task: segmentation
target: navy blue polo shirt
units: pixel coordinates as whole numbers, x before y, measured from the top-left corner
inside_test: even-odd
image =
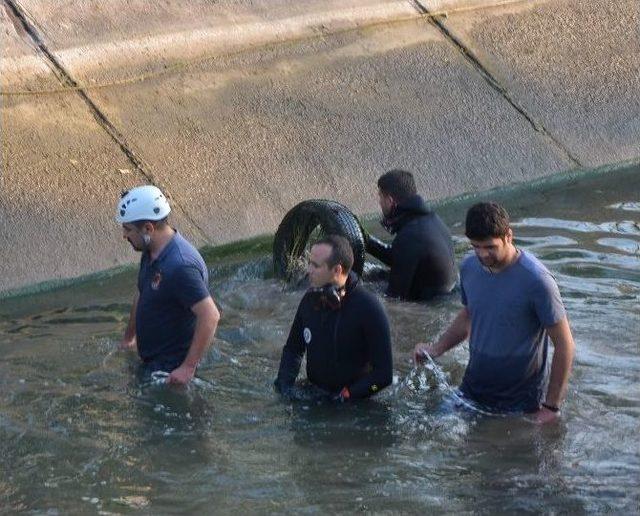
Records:
[[[192,341],[195,329],[196,318],[191,310],[192,306],[210,295],[208,289],[208,273],[204,260],[197,250],[177,232],[155,260],[151,261],[148,252],[142,255],[138,277],[139,296],[136,314],[136,333],[138,352],[143,361],[148,362],[171,364],[177,367],[185,358]]]

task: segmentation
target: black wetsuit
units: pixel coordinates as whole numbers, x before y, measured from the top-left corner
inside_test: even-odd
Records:
[[[366,251],[390,267],[389,282],[386,292],[388,296],[412,300],[424,300],[452,291],[457,279],[451,233],[437,214],[430,209],[419,195],[415,195],[398,205],[390,216],[383,221],[383,225],[396,236],[390,246],[373,237],[368,237]]]
[[[346,287],[346,292],[338,309],[332,309],[319,302],[317,295],[309,292],[301,300],[285,346],[283,350],[278,374],[275,384],[276,390],[287,395],[296,381],[303,355],[307,355],[306,375],[310,382],[331,394],[338,394],[345,386],[349,390],[351,399],[364,398],[376,393],[392,382],[392,356],[389,323],[382,304],[374,295],[359,285],[357,276],[351,272]]]

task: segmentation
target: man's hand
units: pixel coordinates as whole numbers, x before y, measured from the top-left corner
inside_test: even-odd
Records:
[[[415,364],[423,363],[427,355],[433,358],[437,358],[456,346],[469,337],[470,331],[470,314],[465,306],[459,312],[456,317],[444,333],[436,343],[419,343],[415,346],[413,356]]]
[[[195,375],[196,367],[188,365],[184,363],[175,369],[171,372],[167,379],[167,383],[170,384],[184,385],[188,384]]]
[[[417,343],[414,349],[413,356],[414,361],[416,365],[423,363],[426,359],[427,355],[432,356],[436,356],[433,351],[433,345],[425,343]]]
[[[351,395],[349,390],[348,387],[344,387],[339,393],[331,397],[331,400],[334,402],[342,403],[346,402],[350,399]]]
[[[560,416],[560,412],[555,412],[544,407],[540,407],[536,412],[532,414],[534,423],[542,425],[554,422],[558,420]]]
[[[135,350],[136,346],[136,340],[135,335],[134,337],[129,339],[127,338],[123,338],[118,345],[118,349],[121,350],[131,350],[129,349]]]

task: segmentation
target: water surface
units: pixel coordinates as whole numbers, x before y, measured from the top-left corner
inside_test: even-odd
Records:
[[[101,513],[243,512],[452,512],[459,513],[612,511],[622,513],[637,512],[640,505],[640,226],[640,173],[637,169],[489,195],[505,203],[511,212],[518,245],[541,258],[558,280],[577,343],[575,367],[561,423],[540,428],[520,418],[489,417],[451,409],[451,388],[460,381],[469,352],[464,345],[440,359],[438,367],[413,368],[409,356],[416,341],[437,338],[461,307],[456,294],[427,305],[383,300],[392,321],[395,383],[371,401],[343,406],[317,405],[311,402],[282,402],[272,390],[280,353],[301,294],[269,277],[269,260],[263,244],[247,244],[234,254],[208,253],[213,295],[224,313],[214,349],[208,354],[197,381],[185,391],[135,377],[136,356],[113,351],[126,324],[136,274],[132,271],[32,296],[3,300],[0,311],[0,502],[3,512]],[[458,260],[467,251],[461,221],[474,198],[443,205],[439,210],[455,232]],[[368,285],[380,295],[383,286]]]

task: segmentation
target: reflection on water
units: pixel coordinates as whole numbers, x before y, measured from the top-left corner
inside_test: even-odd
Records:
[[[640,174],[637,170],[583,180],[534,191],[513,192],[503,201],[512,213],[518,245],[538,255],[557,276],[579,349],[562,424],[539,428],[520,418],[486,416],[460,406],[453,390],[462,377],[468,354],[464,345],[427,367],[413,368],[409,357],[416,341],[435,338],[453,318],[459,305],[456,294],[425,305],[384,300],[391,318],[394,347],[394,385],[367,402],[334,406],[308,399],[281,401],[272,390],[280,353],[301,294],[268,277],[269,257],[264,256],[247,263],[211,262],[212,290],[224,313],[215,348],[207,355],[196,382],[184,389],[166,387],[163,375],[139,377],[135,355],[113,351],[126,323],[133,284],[133,273],[31,297],[4,301],[0,310],[0,504],[4,511],[144,513],[202,511],[303,512],[425,512],[534,512],[637,511],[640,501],[640,347],[640,227]],[[455,230],[458,259],[467,250],[460,224],[469,201],[444,206],[441,213]],[[383,285],[368,284],[380,295]]]

